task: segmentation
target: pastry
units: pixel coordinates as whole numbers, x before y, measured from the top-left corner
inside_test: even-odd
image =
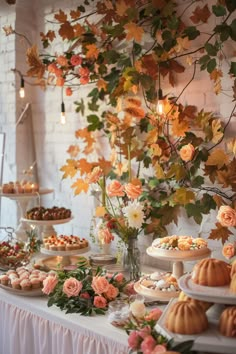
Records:
[[[48,249],[52,251],[62,251],[60,252],[67,251],[72,251],[82,249],[88,247],[88,242],[87,240],[83,238],[81,239],[80,237],[72,235],[69,236],[65,235],[59,235],[57,236],[53,235],[48,237],[43,240],[43,245],[45,249]]]
[[[203,310],[201,306],[197,306],[189,302],[183,301],[179,301],[172,305],[167,313],[165,324],[166,328],[170,331],[174,333],[185,334],[197,334],[205,331],[208,327],[208,320],[204,310]]]
[[[236,294],[236,273],[234,274],[233,275],[231,279],[230,286],[230,291],[235,294]]]
[[[71,217],[71,210],[63,207],[57,207],[55,206],[51,208],[45,208],[41,206],[39,207],[35,207],[31,209],[26,212],[26,217],[27,219],[36,220],[55,220],[66,219]]]
[[[41,282],[39,278],[33,277],[35,278],[31,278],[30,280],[32,287],[32,289],[37,289],[41,287]]]
[[[140,292],[144,295],[152,297],[156,297],[165,299],[169,299],[171,297],[178,297],[180,290],[178,286],[176,278],[170,273],[166,272],[156,272],[149,275],[146,275],[140,278],[138,282],[140,290]]]
[[[7,286],[9,282],[9,279],[8,275],[0,275],[0,280],[1,284]]]
[[[219,322],[219,330],[221,334],[227,337],[232,337],[236,338],[236,306],[232,306],[225,309],[221,314]]]
[[[21,279],[20,285],[22,290],[27,291],[31,289],[31,283],[29,279],[23,279],[22,281]]]
[[[22,279],[16,278],[11,281],[11,285],[13,289],[19,289],[20,291],[21,287],[21,284],[20,286],[21,280]]]
[[[230,265],[223,261],[218,259],[212,258],[208,258],[210,259],[204,259],[200,261],[196,264],[195,265],[193,269],[191,278],[194,283],[205,286],[222,286],[227,285],[229,284],[231,279],[230,277],[230,273],[231,269]]]

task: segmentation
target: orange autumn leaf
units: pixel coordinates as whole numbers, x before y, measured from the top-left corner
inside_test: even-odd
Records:
[[[147,139],[146,140],[147,144],[155,144],[158,138],[158,133],[156,129],[153,129],[149,131],[147,135]]]
[[[64,11],[63,12],[60,8],[59,13],[55,14],[54,17],[56,20],[57,20],[61,23],[65,23],[67,20],[67,16]]]
[[[97,59],[99,54],[99,49],[97,48],[95,44],[90,44],[85,47],[87,48],[86,57],[88,59]]]
[[[76,145],[70,145],[68,149],[67,148],[67,153],[70,154],[71,157],[76,157],[80,151],[80,148]]]
[[[221,149],[215,149],[210,155],[208,158],[208,159],[205,164],[208,166],[216,166],[219,168],[223,167],[223,166],[228,164],[229,160],[229,156]]]
[[[208,238],[210,239],[217,240],[221,240],[222,244],[223,244],[229,239],[230,235],[234,235],[233,234],[227,227],[223,227],[220,223],[216,223],[216,229],[211,230],[210,234]]]
[[[98,165],[103,171],[104,175],[106,175],[111,171],[112,167],[112,165],[110,161],[104,159],[104,157],[100,158],[99,157],[98,163],[95,165]]]
[[[48,39],[49,40],[52,42],[56,37],[55,32],[51,30],[50,30],[45,34],[42,32],[40,32],[41,39],[43,40],[43,41]]]
[[[223,133],[220,119],[214,119],[212,122],[212,132],[213,134],[212,141],[214,144],[218,143],[221,138],[223,137]]]
[[[185,205],[189,203],[194,201],[195,200],[195,196],[194,192],[191,191],[185,188],[181,187],[182,188],[177,189],[175,193],[173,195],[173,199],[176,204],[181,204]]]
[[[67,164],[61,167],[60,170],[60,171],[64,172],[63,176],[62,177],[63,179],[69,177],[73,178],[76,174],[78,170],[77,160],[71,159],[67,159],[66,162]]]
[[[80,158],[82,159],[78,160],[78,168],[80,171],[81,176],[85,174],[87,174],[91,172],[94,166],[94,163],[92,163],[88,162],[85,158]]]
[[[189,130],[188,122],[183,120],[181,121],[178,120],[178,119],[174,119],[176,120],[173,120],[172,131],[173,135],[177,136],[178,137],[184,137],[186,132]]]
[[[75,134],[76,138],[80,138],[83,139],[86,144],[86,145],[83,151],[86,155],[92,152],[93,150],[93,145],[95,142],[95,140],[92,135],[92,132],[88,131],[87,127],[76,131]]]
[[[102,217],[106,214],[106,210],[104,206],[98,206],[97,208],[96,206],[95,215],[97,217]]]
[[[30,67],[31,68],[27,71],[27,75],[30,76],[37,76],[38,79],[41,79],[43,76],[46,68],[39,56],[38,49],[36,45],[34,45],[34,46],[28,49],[26,53],[27,57],[27,62]]]
[[[107,88],[107,83],[104,79],[100,78],[97,82],[97,86],[100,92],[101,89],[104,89],[105,92]]]
[[[234,154],[235,157],[236,155],[236,138],[234,138],[230,139],[227,143],[227,147],[228,151]]]
[[[215,68],[210,74],[211,81],[212,80],[215,82],[222,77],[223,77],[223,75],[222,70],[217,69]]]
[[[88,193],[87,192],[89,188],[89,184],[82,179],[81,180],[80,178],[76,180],[71,186],[71,188],[75,189],[74,193],[75,195],[79,195],[82,192]]]
[[[66,39],[70,40],[74,38],[74,32],[73,28],[69,22],[64,22],[61,26],[58,32],[59,32],[60,36],[64,39]]]
[[[80,37],[85,31],[83,27],[83,25],[82,27],[79,23],[77,24],[76,24],[73,26],[74,34],[75,37]]]
[[[123,0],[117,0],[116,3],[116,11],[118,15],[122,17],[123,16],[124,16],[127,10],[128,8],[129,10],[129,6],[127,6],[126,2]]]
[[[198,5],[193,12],[193,14],[190,18],[194,24],[196,24],[200,22],[206,23],[209,18],[211,14],[211,12],[210,12],[207,4],[202,8],[201,9]]]
[[[140,42],[141,42],[144,31],[143,28],[137,25],[133,22],[130,22],[125,25],[124,26],[127,32],[126,37],[127,40],[134,40],[139,43]]]
[[[70,13],[71,18],[74,19],[78,19],[80,17],[81,13],[79,10],[71,10]]]

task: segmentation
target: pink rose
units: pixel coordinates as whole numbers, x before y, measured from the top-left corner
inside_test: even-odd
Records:
[[[86,179],[86,182],[90,184],[95,183],[97,183],[100,177],[102,176],[103,172],[99,166],[97,166],[91,171],[93,172],[89,173]]]
[[[99,241],[103,244],[107,244],[111,243],[112,240],[114,240],[114,237],[108,228],[103,228],[99,229],[98,233],[98,237]]]
[[[98,294],[100,295],[108,290],[110,284],[109,284],[108,280],[104,277],[100,276],[95,276],[97,277],[93,277],[92,284],[93,285],[91,285],[96,294]]]
[[[63,291],[68,297],[77,296],[80,292],[83,286],[82,282],[77,280],[76,278],[71,277],[64,282],[63,287]]]
[[[70,60],[71,64],[74,66],[81,65],[82,61],[82,58],[78,55],[72,55],[71,59]]]
[[[233,244],[231,243],[227,243],[229,244],[225,244],[223,247],[222,253],[224,257],[226,257],[228,259],[232,258],[235,254],[235,248]]]
[[[139,336],[137,331],[133,330],[135,331],[133,331],[129,334],[128,343],[129,347],[133,350],[135,350],[139,349],[141,341],[142,341],[141,337]]]
[[[151,354],[166,353],[166,347],[163,345],[158,344],[158,345],[155,346],[151,353]]]
[[[124,275],[122,273],[118,273],[114,278],[116,282],[117,281],[119,283],[121,283],[124,279]]]
[[[126,184],[124,188],[125,188],[125,191],[127,195],[130,199],[135,199],[139,197],[141,195],[142,191],[142,186],[140,185],[135,185],[131,183],[127,183],[129,184]]]
[[[80,294],[80,298],[89,299],[90,299],[90,296],[88,292],[84,292]]]
[[[217,219],[220,223],[222,226],[227,227],[231,227],[236,226],[236,211],[229,206],[221,206],[219,210],[217,215]]]
[[[145,338],[141,344],[141,349],[143,352],[143,354],[151,354],[152,350],[154,350],[156,344],[156,340],[150,335],[146,337]]]
[[[144,327],[138,331],[139,336],[143,339],[150,335],[151,334],[151,330],[150,326],[146,326]]]
[[[194,155],[195,151],[195,149],[193,145],[189,143],[190,144],[185,145],[180,149],[179,153],[182,160],[186,162],[191,161]]]
[[[98,308],[105,308],[107,305],[107,300],[102,296],[95,296],[94,299],[94,306]]]
[[[152,320],[157,321],[160,317],[162,314],[162,310],[158,309],[160,308],[156,308],[152,310],[145,316],[145,320],[149,321]]]
[[[57,276],[53,275],[46,277],[43,281],[43,285],[42,292],[48,295],[51,293],[52,293],[56,286],[58,282]]]
[[[122,184],[119,181],[115,180],[111,182],[110,185],[107,186],[107,193],[109,197],[121,197],[125,195],[124,192],[124,188]]]
[[[112,300],[116,298],[119,292],[119,290],[111,284],[109,284],[109,286],[106,292],[103,293],[105,297],[109,300]]]

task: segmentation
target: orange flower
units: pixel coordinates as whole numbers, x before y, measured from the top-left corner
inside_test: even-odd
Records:
[[[110,244],[113,239],[114,241],[114,236],[113,236],[108,228],[101,228],[98,232],[98,237],[99,241],[103,244]]]
[[[189,143],[190,144],[185,145],[180,149],[179,153],[182,160],[186,162],[191,161],[194,155],[195,151],[195,149],[193,145]]]
[[[156,308],[152,310],[145,316],[145,320],[148,321],[152,320],[157,321],[160,317],[162,314],[162,310],[158,309],[160,308]]]
[[[227,243],[229,244],[225,244],[223,247],[222,253],[224,257],[226,257],[228,259],[232,258],[235,254],[235,248],[233,244],[231,243]]]
[[[72,94],[73,93],[71,88],[69,87],[67,87],[66,90],[66,96],[71,96]]]
[[[97,277],[93,277],[92,283],[92,287],[96,294],[100,294],[99,295],[107,291],[109,287],[109,283],[105,277],[99,276],[95,276]]]
[[[236,226],[236,211],[229,206],[221,206],[219,210],[217,215],[217,219],[223,227],[231,227]]]
[[[100,296],[95,296],[94,299],[94,306],[97,308],[105,308],[107,305],[107,301],[104,297]]]
[[[62,86],[63,86],[65,81],[63,77],[58,77],[56,83],[56,85],[61,87]]]
[[[112,300],[116,298],[119,292],[118,289],[111,284],[110,283],[108,289],[105,293],[104,291],[104,295],[108,300]]]
[[[126,184],[124,188],[125,188],[125,191],[127,195],[130,199],[135,199],[139,197],[142,192],[142,188],[141,185],[135,185],[131,183],[127,183],[129,184]]]
[[[119,181],[115,180],[111,182],[110,185],[107,186],[107,193],[109,197],[120,197],[124,196],[124,188],[122,184]]]
[[[62,55],[58,56],[60,57],[56,57],[58,58],[56,59],[58,64],[62,66],[67,66],[68,62],[66,58]]]

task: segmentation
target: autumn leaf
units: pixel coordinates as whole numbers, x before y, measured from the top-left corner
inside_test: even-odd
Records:
[[[221,240],[222,244],[223,244],[229,239],[230,235],[234,235],[233,234],[228,228],[224,227],[219,223],[216,223],[217,228],[216,229],[212,229],[208,238],[214,240]]]
[[[65,23],[67,20],[67,16],[64,11],[63,12],[60,8],[59,13],[55,14],[54,17],[56,20],[57,20],[61,23]]]
[[[136,67],[136,70],[140,72],[145,70],[145,74],[146,73],[151,76],[154,80],[157,78],[158,71],[158,67],[156,64],[156,60],[153,54],[148,54],[142,57],[142,65],[139,69],[139,67]],[[140,64],[139,62],[135,62],[137,63],[135,64],[140,66]]]
[[[78,10],[71,10],[70,13],[71,19],[75,19],[74,20],[79,18],[81,14],[82,13]]]
[[[234,158],[228,165],[228,166],[221,170],[217,171],[217,175],[218,183],[222,184],[224,188],[231,187],[232,189],[232,191],[236,191],[236,159]]]
[[[195,196],[193,192],[183,187],[182,187],[178,189],[177,189],[175,193],[173,195],[173,200],[176,204],[180,204],[185,205],[194,201],[195,200]]]
[[[87,127],[76,131],[75,134],[76,138],[80,138],[83,139],[86,144],[86,145],[83,151],[86,155],[92,152],[94,149],[93,144],[94,146],[95,140],[93,137],[92,132],[88,131]]]
[[[211,12],[210,12],[207,4],[202,8],[201,9],[198,5],[193,12],[193,14],[190,18],[194,24],[198,24],[200,22],[206,23],[209,18],[211,14]]]
[[[179,206],[171,206],[167,205],[163,207],[162,207],[160,211],[159,212],[161,216],[161,221],[162,225],[167,225],[173,222],[177,225],[178,225],[179,210]]]
[[[121,15],[121,17],[125,15],[126,12],[129,8],[129,6],[127,6],[125,1],[123,0],[117,0],[116,3],[116,12],[120,17]]]
[[[108,173],[111,171],[112,167],[112,165],[110,161],[104,159],[104,157],[100,158],[99,158],[97,165],[103,170],[104,175],[110,174]]]
[[[90,173],[95,165],[95,163],[91,163],[86,160],[85,158],[80,158],[82,159],[78,160],[78,163],[77,163],[79,171],[80,171],[81,176],[85,174],[86,174]]]
[[[178,37],[177,40],[177,44],[174,48],[177,53],[178,53],[189,48],[190,46],[190,41],[187,37],[181,38],[183,37]]]
[[[147,135],[147,139],[146,140],[147,144],[155,144],[157,140],[158,136],[157,130],[155,129],[153,129],[149,131]]]
[[[76,174],[78,171],[78,169],[77,160],[72,159],[68,159],[66,160],[67,164],[61,167],[60,170],[60,171],[64,172],[63,176],[62,177],[63,179],[69,177],[73,178]]]
[[[176,118],[173,122],[172,129],[173,135],[177,136],[178,137],[184,137],[186,132],[188,131],[189,127],[189,126],[188,122],[183,120],[181,121],[180,121],[177,119]]]
[[[228,151],[234,154],[235,157],[236,155],[236,138],[234,138],[230,139],[227,143],[227,147]]]
[[[218,167],[219,168],[220,168],[225,165],[227,165],[229,160],[229,156],[221,149],[214,149],[216,150],[212,151],[205,164],[208,166],[209,165],[213,165]]]
[[[105,213],[106,215],[106,210],[104,206],[98,206],[97,208],[96,206],[95,215],[97,217],[104,217]]]
[[[28,49],[26,53],[27,58],[27,62],[30,67],[31,68],[27,71],[27,75],[30,76],[37,76],[38,79],[41,79],[43,76],[45,72],[46,67],[40,59],[37,47],[35,44],[34,46]]]
[[[68,149],[67,148],[67,153],[70,154],[71,157],[76,157],[80,151],[80,148],[76,145],[70,145]]]
[[[213,134],[212,141],[214,144],[218,143],[223,136],[222,127],[221,128],[221,123],[220,119],[216,119],[212,121],[212,132]]]
[[[74,38],[74,32],[73,28],[69,22],[66,22],[62,24],[58,32],[59,32],[60,36],[64,39],[62,40],[66,39],[70,40]]]
[[[55,32],[56,31],[50,30],[45,34],[42,32],[40,32],[40,34],[42,41],[48,40],[52,42],[56,37]]]
[[[97,82],[97,84],[96,84],[100,92],[103,88],[104,91],[106,91],[107,87],[107,83],[104,79],[100,78]]]
[[[78,23],[74,25],[73,28],[74,33],[74,37],[81,37],[81,36],[85,31],[84,27],[82,26]]]
[[[127,32],[126,37],[127,40],[134,40],[139,43],[140,42],[141,42],[144,31],[143,28],[137,25],[133,22],[130,22],[125,25],[124,26]]]
[[[156,163],[154,167],[155,175],[158,179],[164,179],[165,177],[164,171],[162,167],[159,163]]]
[[[223,78],[223,75],[222,70],[217,69],[215,68],[210,74],[211,81],[212,79],[214,82],[218,81],[222,76]]]
[[[76,180],[71,186],[71,188],[75,189],[74,193],[75,195],[79,195],[82,192],[88,193],[87,192],[89,188],[89,184],[82,179],[81,180],[80,178]]]
[[[90,44],[85,47],[87,48],[86,57],[88,59],[97,59],[99,54],[99,49],[97,48],[95,44]]]
[[[220,206],[225,205],[225,203],[222,197],[216,194],[212,196],[214,197],[213,198],[218,208],[220,208]]]

